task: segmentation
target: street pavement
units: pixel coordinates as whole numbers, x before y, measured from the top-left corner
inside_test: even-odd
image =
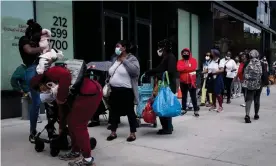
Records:
[[[193,112],[189,112],[185,115],[173,119],[174,131],[173,135],[159,136],[155,134],[157,129],[147,126],[139,128],[137,134],[137,141],[130,143],[126,142],[129,130],[126,117],[122,118],[122,123],[118,130],[118,138],[111,142],[105,141],[110,132],[106,128],[106,122],[103,122],[102,126],[94,128],[89,128],[90,135],[96,138],[98,142],[97,148],[93,153],[97,166],[177,166],[276,166],[276,89],[274,86],[271,90],[271,95],[267,97],[264,89],[261,99],[260,120],[256,121],[252,119],[252,124],[244,124],[244,108],[239,105],[242,103],[242,97],[232,100],[231,105],[224,104],[224,112],[220,113],[213,112],[209,112],[207,108],[201,107],[200,115],[199,119],[193,116]],[[1,143],[1,148],[2,166],[66,166],[67,162],[61,161],[57,158],[50,157],[49,146],[45,145],[45,150],[38,154],[34,149],[34,145],[28,142],[29,123],[18,118],[14,119],[10,119],[2,120]],[[38,124],[38,128],[41,129],[45,126],[45,119],[42,124]],[[251,115],[254,116],[253,105]]]

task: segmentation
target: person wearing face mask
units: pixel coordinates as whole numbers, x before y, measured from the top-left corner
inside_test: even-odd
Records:
[[[176,81],[177,71],[176,67],[177,63],[176,58],[173,54],[172,51],[172,42],[167,39],[165,39],[158,42],[158,48],[157,52],[158,56],[162,57],[161,63],[155,68],[152,69],[146,72],[146,76],[154,76],[158,78],[156,79],[162,80],[162,76],[165,71],[168,71],[169,78],[170,84],[170,88],[173,93],[176,93]],[[156,133],[160,135],[172,134],[173,128],[172,122],[172,118],[168,117],[159,117],[162,127],[163,128]]]
[[[87,77],[84,77],[83,81],[78,94],[72,96],[70,92],[71,81],[72,77],[70,73],[66,68],[59,66],[55,66],[50,68],[41,75],[37,75],[33,77],[30,83],[31,88],[36,91],[43,93],[53,94],[51,95],[58,105],[59,125],[59,134],[61,134],[65,128],[66,125],[68,125],[69,133],[71,138],[72,150],[68,153],[58,156],[62,160],[76,160],[68,163],[68,166],[92,166],[94,163],[94,159],[91,155],[91,151],[90,140],[87,125],[89,121],[93,115],[96,111],[101,101],[103,95],[102,92],[102,88],[98,82],[91,79]],[[58,83],[54,84],[53,82]]]
[[[205,60],[205,61],[203,65],[203,79],[202,83],[203,81],[202,86],[203,86],[205,82],[205,87],[202,87],[201,102],[201,106],[205,106],[210,107],[211,105],[211,101],[209,97],[209,93],[208,95],[207,92],[208,82],[207,81],[208,73],[206,72],[211,61],[211,57],[210,59],[211,54],[210,52],[206,53]],[[206,89],[205,93],[204,94],[204,90],[202,89]],[[206,102],[205,100],[206,98]],[[208,104],[205,104],[206,103]]]
[[[137,126],[136,115],[134,109],[134,104],[138,104],[138,81],[140,73],[140,67],[139,62],[133,54],[133,52],[137,47],[128,41],[123,40],[116,43],[115,54],[117,55],[116,59],[113,63],[109,70],[109,83],[111,88],[111,92],[108,100],[110,107],[110,119],[111,127],[110,125],[111,133],[107,138],[107,141],[111,141],[117,138],[116,129],[117,131],[119,120],[120,122],[120,116],[127,116],[129,121],[130,129],[130,134],[126,141],[131,142],[136,140],[136,134],[135,136]]]
[[[238,70],[237,69],[235,72],[235,76],[232,82],[231,91],[233,91],[232,99],[233,98],[240,97],[241,95],[241,83],[239,77],[237,75]],[[240,64],[240,60],[239,56],[236,56],[235,59],[236,64],[237,68],[238,69],[239,69]]]
[[[234,76],[235,78],[237,67],[236,62],[232,59],[231,58],[232,55],[231,52],[227,52],[227,54],[225,58],[226,60],[224,64],[225,64],[224,68],[225,72],[224,79],[225,88],[227,92],[226,91],[227,100],[227,104],[230,104],[231,102],[231,87]]]
[[[207,78],[209,83],[208,90],[207,88],[208,93],[212,93],[212,107],[208,110],[211,111],[216,111],[219,113],[223,111],[222,103],[223,98],[222,97],[222,92],[224,89],[223,75],[224,71],[224,65],[221,61],[219,57],[220,57],[220,52],[216,49],[211,49],[211,58],[212,60],[208,66],[208,70],[204,72],[208,73],[208,77]],[[216,100],[217,100],[219,105],[218,109],[217,110],[216,104]]]
[[[197,106],[196,89],[196,75],[197,63],[196,59],[192,57],[192,54],[188,48],[185,48],[181,51],[182,59],[177,62],[177,70],[180,74],[180,86],[182,93],[182,103],[183,115],[184,113],[185,115],[187,106],[186,107],[188,91],[190,94],[194,110],[194,114],[197,118],[199,115],[198,110],[199,112],[199,107]]]

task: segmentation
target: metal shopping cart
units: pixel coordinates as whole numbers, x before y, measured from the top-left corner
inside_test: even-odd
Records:
[[[143,74],[140,79],[140,86],[138,86],[139,102],[136,108],[137,120],[140,127],[141,124],[141,120],[143,111],[149,99],[152,97],[153,89],[154,88],[153,83],[143,83],[143,79],[145,78],[145,74]],[[153,127],[157,127],[157,123],[155,122],[153,125]]]

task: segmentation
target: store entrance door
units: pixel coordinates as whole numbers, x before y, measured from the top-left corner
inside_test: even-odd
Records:
[[[127,39],[127,28],[128,24],[127,19],[126,17],[120,14],[109,12],[104,12],[104,36],[103,34],[104,41],[103,39],[104,51],[103,49],[104,60],[111,60],[111,56],[114,54],[115,48],[116,43],[121,40],[126,39]]]
[[[148,21],[137,20],[136,22],[137,28],[137,42],[138,50],[137,54],[140,64],[140,76],[148,70],[152,68],[152,30],[151,23]]]

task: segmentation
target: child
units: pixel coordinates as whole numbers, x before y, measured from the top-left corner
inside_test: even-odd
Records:
[[[43,53],[43,54],[39,56],[39,63],[36,69],[38,74],[43,74],[47,67],[46,67],[49,62],[55,61],[63,58],[63,56],[62,52],[58,50],[50,49],[50,45],[49,40],[51,36],[51,32],[47,29],[43,29],[41,33],[42,34],[40,39],[39,46],[43,48],[44,48]]]

